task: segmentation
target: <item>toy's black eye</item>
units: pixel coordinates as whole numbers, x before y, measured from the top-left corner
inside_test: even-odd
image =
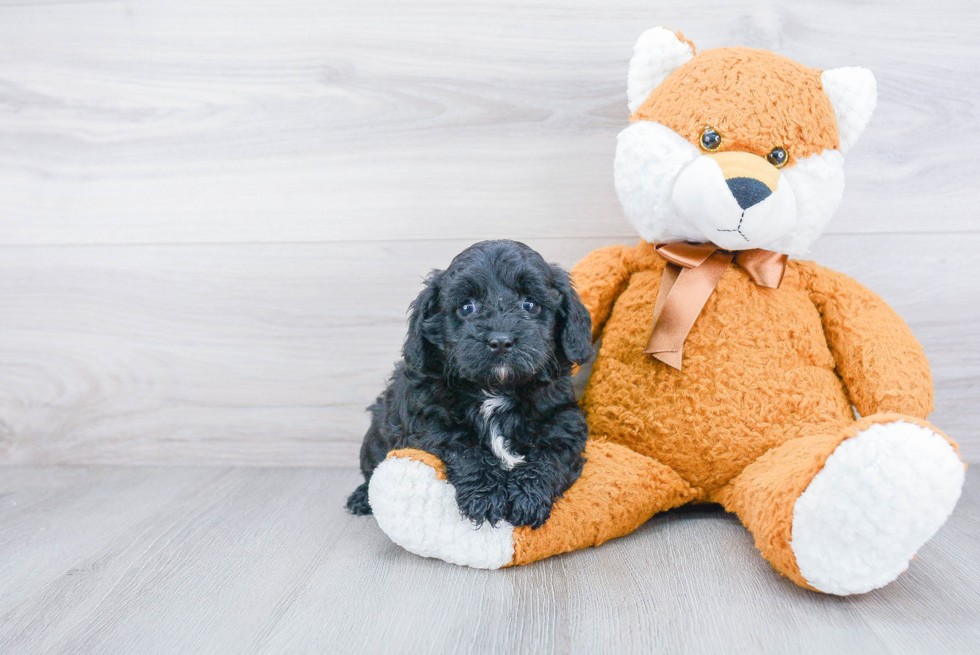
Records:
[[[722,142],[722,137],[713,127],[705,127],[702,132],[700,138],[700,144],[702,148],[709,151],[713,151],[718,149]]]
[[[530,298],[527,298],[522,301],[522,309],[532,315],[537,315],[540,313],[541,309],[540,305],[539,305]]]
[[[767,156],[767,160],[774,166],[778,168],[786,164],[788,160],[788,153],[783,147],[775,147]]]
[[[461,317],[465,317],[469,316],[473,314],[477,311],[477,306],[474,300],[468,299],[462,303],[457,310],[458,315]]]

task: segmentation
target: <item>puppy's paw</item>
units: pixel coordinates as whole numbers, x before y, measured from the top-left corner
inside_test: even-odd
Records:
[[[515,503],[512,507],[506,521],[516,527],[526,526],[535,529],[539,528],[545,524],[550,517],[552,506],[551,504],[542,504],[534,502],[529,502],[525,504]]]
[[[506,519],[508,510],[506,496],[502,489],[495,485],[486,485],[456,484],[456,490],[458,506],[461,514],[478,526],[486,521],[494,526]]]
[[[525,484],[512,484],[509,489],[509,511],[506,518],[509,523],[515,526],[526,526],[537,529],[546,523],[551,514],[554,500],[550,491],[539,485]]]
[[[364,482],[349,496],[346,505],[349,512],[354,515],[369,515],[373,513],[369,502],[368,492],[369,488],[368,482]]]
[[[455,457],[446,464],[446,472],[448,480],[455,488],[458,506],[462,516],[468,519],[478,526],[485,522],[495,526],[506,518],[508,510],[507,476],[504,471],[478,452],[467,452],[461,456]]]

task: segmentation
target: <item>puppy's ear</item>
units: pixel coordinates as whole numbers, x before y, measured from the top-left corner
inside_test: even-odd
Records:
[[[403,348],[403,355],[406,362],[413,369],[422,371],[443,346],[443,340],[439,301],[439,283],[444,271],[433,270],[426,279],[424,288],[410,307],[410,313],[408,333]]]
[[[591,361],[594,355],[591,338],[592,334],[591,318],[571,284],[568,274],[559,266],[553,266],[554,286],[561,296],[556,321],[555,341],[558,347],[559,355],[572,364],[583,365]]]

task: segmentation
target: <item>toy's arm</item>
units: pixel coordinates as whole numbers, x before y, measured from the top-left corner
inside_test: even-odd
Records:
[[[924,419],[933,409],[933,386],[928,362],[920,345],[902,319],[878,296],[849,277],[809,262],[800,265],[810,296],[820,313],[827,342],[835,358],[837,371],[848,389],[852,403],[862,416],[885,412],[896,412]]]
[[[579,297],[589,312],[592,322],[592,337],[594,341],[598,338],[616,300],[625,289],[629,280],[630,270],[626,262],[628,256],[632,249],[626,246],[619,245],[601,248],[590,253],[573,268],[570,274]]]

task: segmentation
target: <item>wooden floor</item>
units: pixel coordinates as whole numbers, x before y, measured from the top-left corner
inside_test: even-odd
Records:
[[[305,653],[627,653],[975,653],[980,634],[980,542],[980,471],[972,470],[955,514],[899,580],[880,591],[844,599],[805,591],[775,574],[756,552],[749,535],[732,516],[718,511],[672,513],[657,517],[629,537],[525,567],[490,572],[463,568],[411,555],[389,542],[371,518],[351,518],[341,507],[345,495],[359,479],[353,469],[169,467],[2,468],[0,488],[0,652],[5,653]]]

